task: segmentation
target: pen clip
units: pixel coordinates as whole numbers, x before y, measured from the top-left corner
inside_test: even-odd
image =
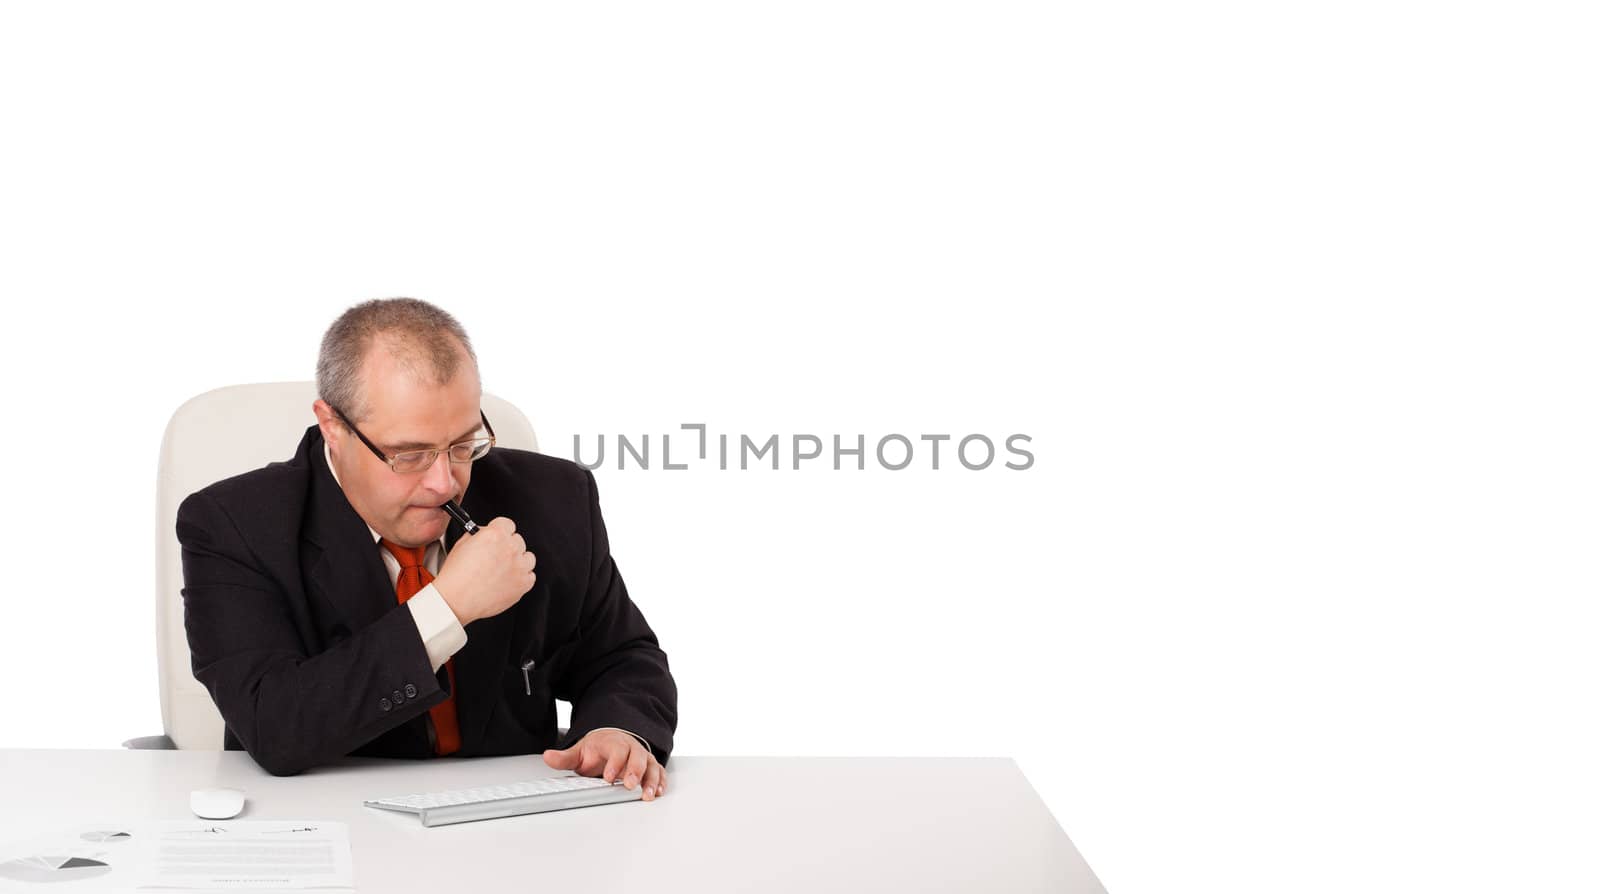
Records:
[[[531,696],[532,692],[531,687],[531,681],[529,675],[535,666],[535,659],[529,659],[520,666],[524,677],[526,694]]]

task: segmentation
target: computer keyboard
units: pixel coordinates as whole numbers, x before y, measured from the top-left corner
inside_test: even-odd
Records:
[[[637,800],[643,796],[643,784],[627,790],[620,779],[610,784],[600,778],[565,775],[485,787],[400,796],[365,801],[364,806],[418,814],[425,827]]]

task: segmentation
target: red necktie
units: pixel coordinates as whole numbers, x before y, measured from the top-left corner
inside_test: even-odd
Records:
[[[403,604],[434,580],[424,564],[426,547],[407,548],[381,538],[379,543],[398,559],[400,570],[396,585],[398,602]],[[460,749],[460,739],[455,698],[456,686],[452,658],[445,663],[451,692],[447,700],[428,709],[436,731],[436,754],[447,755]]]

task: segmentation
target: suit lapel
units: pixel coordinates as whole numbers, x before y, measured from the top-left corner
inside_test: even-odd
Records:
[[[309,596],[331,606],[351,633],[373,623],[396,604],[393,587],[365,523],[350,504],[327,467],[319,434],[308,434],[306,447],[312,472],[308,517],[301,536],[314,548],[301,552],[306,558],[305,578]]]

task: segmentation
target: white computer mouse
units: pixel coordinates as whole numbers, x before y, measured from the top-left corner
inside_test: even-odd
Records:
[[[192,791],[190,797],[191,809],[199,818],[223,820],[235,817],[242,811],[245,803],[244,793],[236,789],[209,789]]]

